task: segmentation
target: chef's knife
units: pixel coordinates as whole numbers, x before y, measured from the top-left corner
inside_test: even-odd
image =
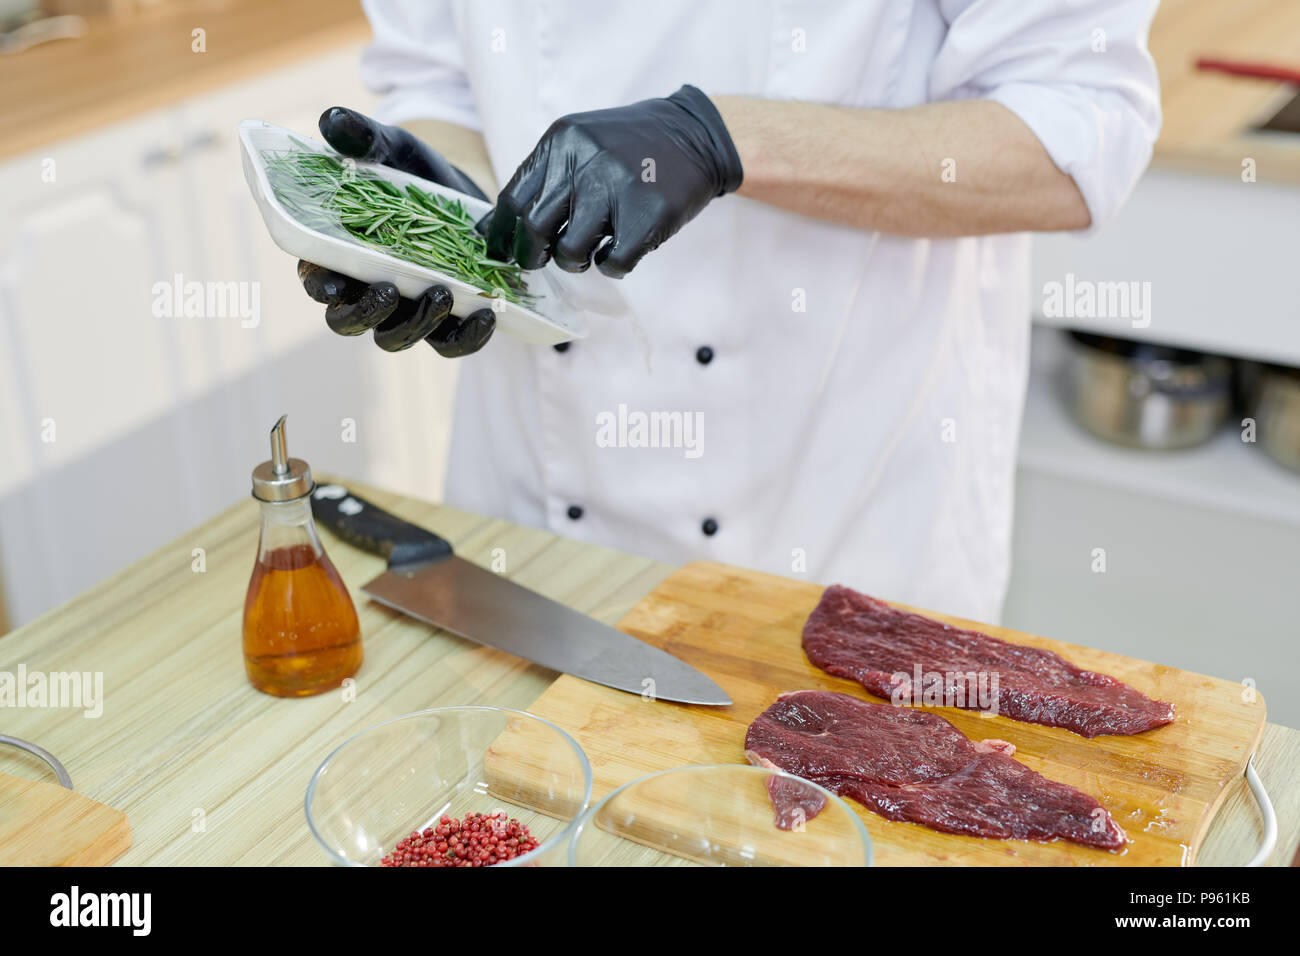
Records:
[[[340,485],[323,485],[313,490],[312,507],[316,520],[349,543],[388,559],[388,569],[362,588],[374,600],[470,640],[499,649],[541,665],[623,691],[681,703],[726,706],[733,702],[712,680],[675,657],[455,555],[449,542],[432,532],[409,523],[356,496]]]

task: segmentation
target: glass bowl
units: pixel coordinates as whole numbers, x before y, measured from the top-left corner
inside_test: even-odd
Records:
[[[393,718],[352,736],[328,755],[315,772],[306,792],[305,811],[310,832],[333,863],[348,866],[378,866],[401,838],[436,824],[443,814],[462,819],[469,812],[488,814],[501,810],[526,825],[540,844],[532,851],[496,866],[565,865],[565,847],[592,795],[592,772],[585,753],[571,736],[552,723],[522,711],[490,706],[452,706],[430,709]]]
[[[571,866],[703,865],[708,866],[871,866],[873,855],[871,840],[859,816],[839,797],[816,784],[780,771],[756,766],[728,764],[678,767],[641,777],[611,792],[582,816],[569,842],[568,861]],[[788,828],[776,826],[779,813]]]

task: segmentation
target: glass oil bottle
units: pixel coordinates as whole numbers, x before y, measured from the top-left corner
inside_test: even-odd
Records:
[[[360,669],[363,653],[358,617],[346,586],[320,543],[311,513],[310,498],[314,485],[307,462],[288,456],[283,415],[271,430],[271,460],[259,464],[252,473],[252,492],[261,507],[261,528],[258,555],[247,590],[243,620],[243,654],[248,680],[260,691],[280,697],[308,696],[335,688]]]

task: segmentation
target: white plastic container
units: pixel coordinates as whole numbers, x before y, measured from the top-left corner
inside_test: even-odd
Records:
[[[274,196],[263,155],[299,150],[304,145],[321,153],[337,156],[328,146],[275,125],[255,120],[244,120],[239,128],[244,175],[275,245],[291,255],[364,282],[390,281],[404,297],[416,298],[433,284],[444,284],[454,295],[453,315],[463,316],[489,305],[496,313],[497,326],[504,332],[530,343],[548,345],[586,337],[588,331],[582,307],[570,301],[562,286],[543,270],[528,274],[528,292],[538,300],[532,308],[489,295],[453,276],[400,259],[345,234],[331,235],[298,222]],[[492,207],[488,202],[379,164],[356,162],[358,168],[403,188],[411,184],[427,192],[459,200],[472,218],[477,220]]]

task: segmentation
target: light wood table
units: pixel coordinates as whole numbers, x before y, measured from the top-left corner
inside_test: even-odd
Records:
[[[271,698],[252,689],[243,672],[240,631],[243,599],[255,555],[258,529],[257,504],[247,499],[67,604],[0,639],[0,670],[103,672],[103,714],[95,719],[72,709],[0,709],[2,731],[42,745],[63,761],[79,791],[128,813],[134,844],[118,861],[125,864],[323,864],[305,825],[302,799],[313,770],[332,748],[352,733],[392,716],[437,705],[485,703],[526,709],[555,678],[553,673],[418,624],[371,602],[355,589],[381,571],[383,562],[324,534],[326,548],[355,595],[367,651],[353,703],[336,692],[298,700]],[[612,625],[674,569],[668,565],[347,482],[358,493],[449,538],[462,556],[488,565],[500,548],[508,577]],[[1290,862],[1300,838],[1300,731],[1269,725],[1256,764],[1276,804],[1282,834],[1273,862]],[[1259,819],[1243,782],[1236,784],[1199,857],[1203,864],[1233,865],[1250,857],[1259,837]],[[45,766],[10,748],[0,748],[0,772],[47,778]],[[203,570],[195,570],[195,549],[202,549]]]

